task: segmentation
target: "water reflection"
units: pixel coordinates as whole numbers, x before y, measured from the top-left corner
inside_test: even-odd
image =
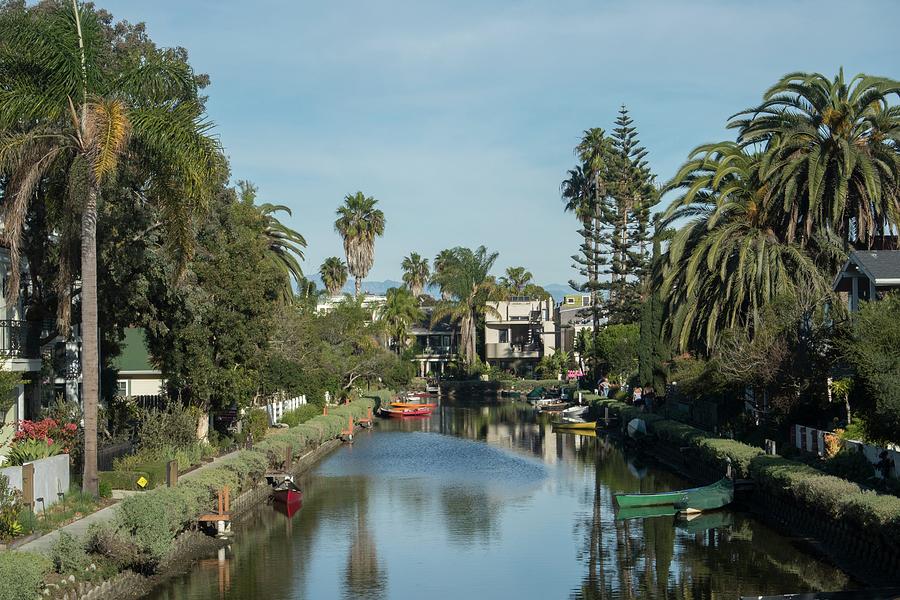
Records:
[[[376,431],[360,433],[353,446],[340,449],[299,482],[304,490],[304,508],[290,520],[264,505],[236,527],[237,535],[227,555],[217,556],[156,592],[157,599],[305,598],[562,598],[621,600],[635,598],[694,599],[846,588],[850,582],[834,568],[798,551],[790,542],[742,513],[718,512],[687,522],[668,515],[618,521],[612,498],[615,492],[677,489],[688,484],[645,458],[628,452],[606,437],[553,433],[549,420],[521,403],[444,405],[431,419],[380,422]]]

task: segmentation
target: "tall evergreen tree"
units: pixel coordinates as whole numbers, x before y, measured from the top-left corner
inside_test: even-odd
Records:
[[[636,322],[641,309],[641,290],[649,272],[649,245],[651,238],[649,227],[650,209],[656,203],[658,195],[653,184],[653,178],[646,160],[647,150],[640,144],[636,128],[624,104],[620,109],[612,134],[613,154],[614,159],[611,192],[613,199],[610,242],[611,252],[609,315],[610,322]]]

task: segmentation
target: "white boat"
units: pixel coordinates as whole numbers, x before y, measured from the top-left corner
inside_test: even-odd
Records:
[[[585,406],[573,406],[562,411],[562,418],[570,418],[579,419],[583,420],[584,415],[587,411],[589,407]]]

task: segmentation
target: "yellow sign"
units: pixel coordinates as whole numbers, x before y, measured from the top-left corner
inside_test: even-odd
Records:
[[[141,476],[136,482],[139,487],[144,488],[146,487],[149,482],[144,476]]]

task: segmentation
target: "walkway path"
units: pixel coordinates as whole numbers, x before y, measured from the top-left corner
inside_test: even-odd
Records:
[[[116,503],[82,518],[59,529],[50,532],[36,539],[15,548],[16,550],[49,554],[62,530],[74,537],[82,536],[87,533],[88,529],[92,524],[109,522],[114,518],[118,503]],[[226,458],[234,456],[238,451],[217,457],[212,463],[206,463],[194,470],[179,476],[179,479],[188,479]]]

